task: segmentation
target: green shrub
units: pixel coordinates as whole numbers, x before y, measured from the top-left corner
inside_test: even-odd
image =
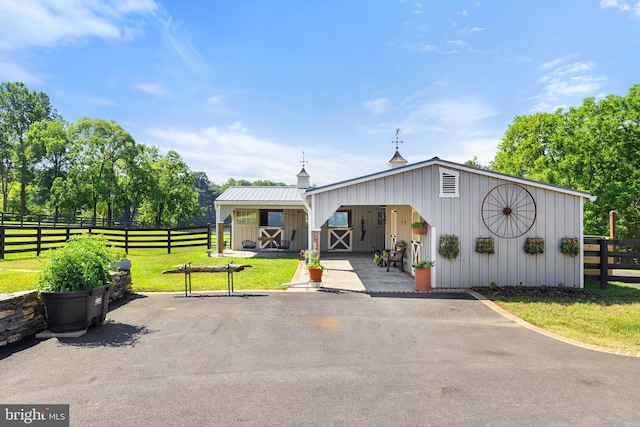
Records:
[[[44,267],[39,281],[37,285],[39,291],[52,292],[61,292],[92,289],[107,285],[113,281],[109,269],[110,262],[114,261],[113,252],[109,249],[107,240],[101,236],[93,235],[73,236],[64,247],[54,250],[51,254]]]

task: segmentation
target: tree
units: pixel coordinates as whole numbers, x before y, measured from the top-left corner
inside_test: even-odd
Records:
[[[617,210],[619,220],[618,227],[619,237],[640,238],[640,171],[640,85],[633,86],[626,97],[610,95],[598,101],[592,98],[585,99],[581,106],[549,113],[538,113],[528,116],[517,116],[508,129],[491,166],[500,172],[586,191],[598,196],[596,202],[585,204],[585,232],[589,234],[608,235],[608,219],[610,210]]]
[[[15,83],[5,82],[0,85],[0,131],[4,134],[0,139],[0,151],[3,151],[3,156],[11,154],[11,161],[3,160],[3,195],[4,199],[3,206],[7,204],[4,179],[8,180],[12,170],[7,168],[13,168],[13,177],[20,183],[20,212],[23,216],[26,212],[26,188],[34,179],[36,166],[42,157],[44,150],[37,140],[27,138],[27,133],[31,125],[40,121],[52,120],[58,115],[52,108],[48,96],[42,92],[30,92],[23,83]]]
[[[198,203],[198,193],[193,186],[194,181],[193,174],[177,152],[170,150],[166,156],[161,156],[152,164],[153,178],[147,197],[140,207],[140,217],[142,221],[151,222],[158,226],[176,225],[180,222],[193,223],[193,219],[202,215],[202,209]]]
[[[31,125],[26,138],[35,146],[41,146],[44,151],[42,158],[41,170],[39,172],[37,187],[40,201],[45,201],[54,210],[56,218],[58,217],[60,205],[56,197],[54,197],[51,191],[54,181],[59,178],[65,179],[73,162],[69,155],[70,145],[67,130],[67,123],[61,120],[52,120],[43,122],[36,122]]]
[[[80,200],[91,206],[94,224],[97,217],[98,203],[102,202],[107,207],[109,218],[111,220],[112,199],[111,195],[116,194],[119,172],[122,168],[122,163],[130,161],[139,151],[136,146],[134,139],[115,122],[98,119],[90,119],[85,117],[69,127],[69,138],[73,144],[71,154],[75,161],[74,165],[68,176],[74,184],[73,188],[82,196]]]

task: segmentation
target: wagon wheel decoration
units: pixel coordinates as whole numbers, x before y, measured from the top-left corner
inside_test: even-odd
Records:
[[[536,204],[534,199],[530,192],[522,186],[515,184],[501,184],[490,190],[485,197],[482,203],[482,218],[485,225],[491,233],[499,237],[506,238],[515,238],[523,235],[530,230],[534,223],[536,218]]]

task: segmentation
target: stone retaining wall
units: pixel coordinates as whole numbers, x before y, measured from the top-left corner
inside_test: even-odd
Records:
[[[46,321],[44,301],[38,297],[38,293],[34,290],[5,294],[0,294],[0,346],[15,342],[27,336],[33,335],[46,329]],[[110,302],[120,298],[126,294],[132,292],[132,284],[130,271],[113,273],[115,284],[112,286],[110,294]]]

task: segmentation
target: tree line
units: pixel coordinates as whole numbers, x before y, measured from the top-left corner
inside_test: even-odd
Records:
[[[597,201],[585,203],[584,216],[585,235],[609,235],[609,211],[616,210],[618,219],[617,228],[619,238],[640,238],[640,84],[632,86],[626,96],[609,95],[601,99],[590,98],[584,99],[581,105],[548,113],[542,112],[516,117],[507,130],[492,162],[485,168],[512,175],[588,192],[597,196]],[[475,159],[466,164],[480,166]]]
[[[84,117],[73,123],[66,122],[52,105],[48,96],[44,92],[31,91],[22,83],[3,82],[0,87],[0,189],[2,196],[2,211],[11,212],[59,215],[74,215],[80,211],[96,220],[98,216],[120,219],[128,223],[135,220],[160,226],[191,224],[198,219],[215,222],[215,213],[213,203],[216,197],[231,185],[285,185],[268,181],[247,182],[230,179],[222,185],[211,183],[205,173],[192,171],[177,152],[172,150],[163,155],[157,147],[140,144],[116,122],[102,119]]]

